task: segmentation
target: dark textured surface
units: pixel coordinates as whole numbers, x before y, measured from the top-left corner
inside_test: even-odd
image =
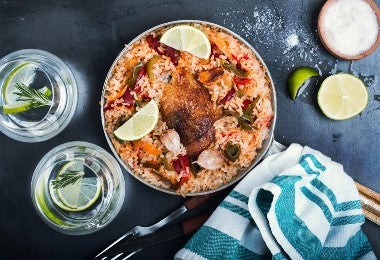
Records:
[[[142,1],[138,0],[94,1],[6,1],[0,0],[0,57],[23,48],[39,48],[53,53],[65,61],[73,71],[79,87],[79,104],[72,121],[62,133],[47,142],[31,144],[14,141],[0,134],[0,259],[90,259],[107,244],[133,226],[153,223],[180,205],[180,198],[155,191],[138,182],[125,172],[126,186],[126,198],[120,214],[108,227],[94,234],[83,236],[70,236],[61,234],[51,229],[37,216],[30,198],[30,182],[34,168],[45,153],[63,142],[78,140],[91,142],[109,150],[102,131],[98,104],[104,79],[111,64],[124,45],[145,30],[161,23],[181,19],[200,19],[220,24],[238,33],[255,47],[269,67],[276,87],[278,102],[278,119],[275,132],[275,138],[286,145],[295,142],[317,149],[344,165],[345,170],[357,181],[380,192],[380,123],[380,102],[373,97],[380,94],[380,49],[365,59],[353,62],[339,60],[329,54],[321,45],[316,30],[316,24],[318,13],[324,1],[281,1],[256,0],[252,1]],[[323,116],[316,103],[316,91],[323,78],[337,71],[349,72],[359,76],[367,83],[370,98],[368,107],[362,114],[350,120],[340,122],[330,120]],[[296,101],[290,101],[286,91],[286,80],[293,69],[302,65],[318,67],[323,77],[311,81]],[[135,259],[169,259],[185,243],[187,238],[182,238],[142,251]],[[380,254],[380,228],[367,221],[363,227],[379,257]],[[299,44],[289,41],[292,35],[298,35]]]

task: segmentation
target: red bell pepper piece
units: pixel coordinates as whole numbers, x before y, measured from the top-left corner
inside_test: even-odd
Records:
[[[244,110],[253,102],[251,100],[247,99],[246,98],[243,102],[243,104],[242,109]]]
[[[239,61],[239,60],[233,53],[232,55],[232,59],[236,61],[237,64]]]
[[[180,180],[181,184],[184,183],[189,180],[191,175],[190,174],[190,169],[189,167],[185,169],[182,173],[181,182]]]
[[[131,94],[131,90],[127,88],[123,96],[123,100],[126,105],[128,108],[132,108],[134,103],[133,95]]]
[[[169,56],[171,61],[174,65],[178,65],[178,57],[177,50],[174,49],[174,48],[167,46],[166,47],[166,51],[168,58]]]
[[[211,47],[211,54],[214,55],[215,58],[219,58],[219,57],[221,54],[216,44],[212,44]]]
[[[152,98],[146,94],[145,93],[140,97],[144,100],[150,101]]]
[[[141,86],[139,84],[139,80],[147,74],[146,66],[143,66],[140,71],[136,79],[136,83],[133,90],[134,90],[135,93],[138,94],[141,92]]]
[[[182,175],[181,179],[181,183],[183,183],[190,179],[190,164],[189,157],[186,155],[180,155],[179,158],[182,167],[181,170]]]
[[[186,155],[179,155],[177,159],[172,162],[172,165],[178,174],[182,174],[181,179],[181,183],[183,183],[190,179],[190,167],[189,169],[190,164],[189,157]]]
[[[231,100],[231,99],[235,93],[236,91],[233,87],[223,98],[220,102],[220,104],[223,104],[230,100]]]
[[[150,48],[154,49],[159,55],[164,55],[165,53],[160,49],[161,45],[160,41],[159,43],[159,38],[157,37],[153,37],[152,35],[148,35],[146,39]]]
[[[186,155],[179,155],[179,159],[181,163],[182,169],[188,167],[189,167],[189,157]]]
[[[137,77],[136,82],[138,82],[141,78],[147,74],[146,66],[143,66],[140,71]]]
[[[243,59],[248,60],[246,59],[250,59],[249,58],[248,54],[244,54],[243,57],[242,56],[239,60],[239,62]]]
[[[242,78],[235,76],[234,76],[233,80],[235,84],[235,85],[239,87],[240,86],[245,85],[251,82],[251,79],[249,78]]]
[[[178,56],[178,51],[171,47],[160,44],[159,37],[153,37],[152,35],[148,35],[146,39],[150,48],[154,49],[159,55],[163,55],[168,56],[173,64],[176,65],[178,64],[178,60],[179,54]]]
[[[105,112],[113,107],[111,106],[113,103],[113,101],[109,101],[111,102],[107,102],[103,108],[104,113]]]
[[[173,161],[172,164],[173,167],[178,174],[180,174],[181,170],[181,164],[179,159],[177,159]]]

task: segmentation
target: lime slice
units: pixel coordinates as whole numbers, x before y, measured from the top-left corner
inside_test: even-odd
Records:
[[[85,173],[83,170],[85,168],[81,162],[68,162],[61,168],[57,176],[57,180],[61,178],[66,174],[73,172],[77,172],[80,176],[75,182],[65,186],[61,188],[54,189],[52,180],[49,184],[49,188],[51,197],[54,203],[63,210],[75,212],[80,211],[87,209],[93,205],[98,199],[101,192],[101,186],[102,188],[101,180],[94,175],[94,177],[84,177]]]
[[[117,129],[113,132],[118,139],[126,141],[132,141],[137,140],[148,134],[153,130],[156,125],[158,121],[159,114],[159,110],[157,104],[153,99],[148,104],[141,109],[135,114],[127,121]]]
[[[18,101],[8,104],[4,104],[3,107],[3,112],[6,114],[11,114],[20,113],[28,110],[30,106],[30,102],[16,102]],[[46,97],[50,97],[52,93],[50,89],[46,87],[44,87],[38,90],[39,91],[45,95]]]
[[[8,104],[4,104],[3,107],[3,112],[6,114],[14,114],[23,112],[28,110],[30,106],[30,102],[27,102],[23,103],[20,104],[18,103]]]
[[[166,31],[161,37],[160,42],[175,49],[182,51],[186,51],[200,58],[208,59],[211,53],[211,45],[208,38],[205,33],[198,29],[194,27],[187,25],[180,25],[172,28]]]
[[[316,76],[320,75],[319,74],[316,70],[310,67],[303,66],[298,68],[292,73],[288,79],[288,92],[292,100],[296,98],[299,88],[310,78]]]
[[[19,65],[14,69],[10,72],[10,73],[6,78],[3,85],[3,96],[5,103],[9,104],[18,103],[24,103],[16,100],[18,96],[13,93],[17,90],[16,88],[16,84],[19,83],[28,86],[32,83],[36,75],[35,70],[38,67],[34,64],[29,62],[26,62]]]
[[[45,199],[44,192],[44,180],[42,179],[43,180],[39,179],[36,185],[35,193],[35,197],[37,204],[40,209],[45,215],[48,218],[52,221],[59,225],[66,225],[66,223],[62,220],[55,214],[51,211]]]
[[[328,117],[335,120],[344,120],[355,116],[364,110],[368,103],[368,94],[366,86],[360,79],[350,74],[340,73],[328,77],[323,81],[318,92],[318,103],[323,113]]]

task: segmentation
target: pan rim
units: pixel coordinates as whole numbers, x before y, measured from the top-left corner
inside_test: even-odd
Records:
[[[194,196],[205,195],[225,189],[235,184],[245,177],[263,158],[269,149],[274,138],[274,131],[277,119],[277,106],[276,91],[272,77],[266,64],[253,46],[236,33],[220,25],[210,22],[199,20],[176,20],[170,22],[162,23],[147,30],[137,36],[132,40],[122,49],[113,62],[108,72],[103,85],[100,104],[102,126],[108,145],[116,159],[127,172],[139,181],[153,189],[169,194],[179,196]],[[133,172],[120,157],[116,151],[106,131],[105,126],[104,109],[103,111],[105,96],[105,92],[107,84],[112,74],[112,72],[119,59],[123,56],[126,50],[137,41],[146,35],[152,32],[164,27],[179,24],[184,24],[187,23],[194,23],[205,24],[222,30],[233,36],[244,44],[253,51],[253,52],[263,68],[270,82],[271,92],[271,102],[273,113],[273,117],[269,131],[269,137],[263,141],[262,147],[258,151],[257,155],[253,160],[249,167],[240,172],[227,183],[215,189],[192,193],[180,193],[153,185],[142,178],[134,174]]]

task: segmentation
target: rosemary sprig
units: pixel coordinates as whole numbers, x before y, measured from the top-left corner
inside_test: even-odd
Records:
[[[65,187],[68,185],[73,184],[80,178],[84,175],[84,172],[82,171],[74,171],[68,170],[65,174],[59,175],[60,176],[56,179],[52,181],[53,188],[56,189],[60,189]]]
[[[16,100],[17,101],[23,101],[28,102],[30,103],[29,108],[37,108],[46,106],[50,106],[52,102],[50,100],[48,97],[39,91],[33,88],[29,87],[22,83],[16,83],[17,92],[14,93],[18,96]]]

